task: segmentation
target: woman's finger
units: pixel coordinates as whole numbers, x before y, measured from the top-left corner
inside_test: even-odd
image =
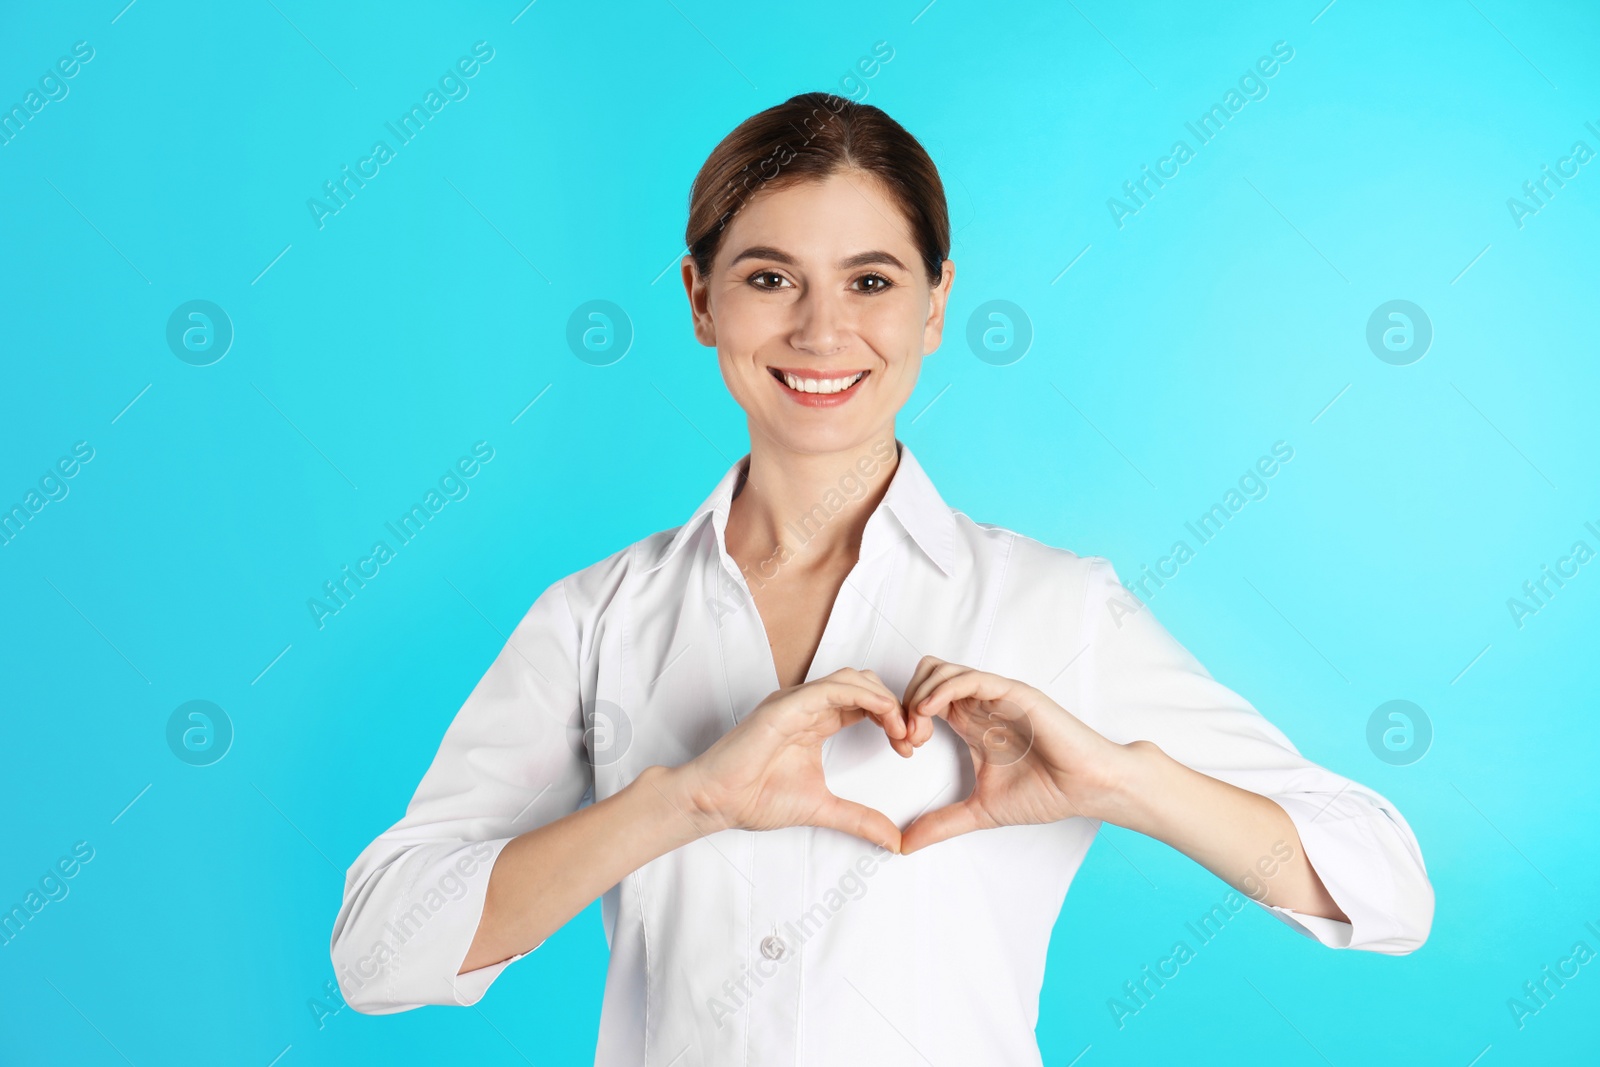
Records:
[[[840,709],[839,714],[841,728],[852,725],[861,720],[868,717],[866,712],[857,707],[849,707]]]
[[[928,678],[942,668],[952,665],[935,656],[925,655],[919,661],[902,695],[902,702],[908,710],[913,706],[913,696],[924,688]]]
[[[865,719],[870,718],[879,723],[894,750],[906,757],[911,756],[917,744],[913,741],[909,733],[899,737],[893,736],[890,725],[897,725],[900,730],[906,729],[902,715],[897,705],[895,710],[882,717],[864,711],[858,707],[841,708],[838,713],[840,730]]]
[[[897,826],[883,813],[867,806],[829,794],[813,816],[814,825],[836,829],[898,853],[901,846],[901,833]]]
[[[896,751],[904,757],[909,757],[916,747],[910,743],[907,716],[901,704],[873,672],[846,668],[809,684],[806,689],[819,691],[814,695],[823,703],[810,706],[814,711],[836,707],[836,729],[841,729],[869,716],[876,720]],[[861,679],[857,684],[852,678]]]
[[[973,672],[972,669],[959,664],[945,663],[925,677],[920,685],[909,696],[905,705],[908,712],[913,715],[927,714],[923,709],[928,699],[938,688],[951,680]]]
[[[925,698],[942,681],[965,672],[969,668],[930,656],[925,657],[912,681],[907,688],[904,704],[908,720],[908,735],[913,747],[919,747],[932,737],[934,730],[930,716],[919,714],[914,710],[917,702]]]
[[[880,714],[864,711],[859,708],[841,709],[842,726],[847,726],[866,718],[873,718],[883,730],[890,744],[900,755],[908,757],[913,753],[915,746],[909,738],[909,732],[904,713],[898,702],[894,702],[892,710]]]
[[[932,736],[934,731],[933,719],[931,716],[911,714],[908,730],[910,743],[915,747],[919,747],[927,742]]]
[[[859,673],[871,682],[873,686],[880,689],[894,701],[895,709],[894,715],[900,720],[902,737],[909,735],[909,713],[905,711],[904,707],[901,701],[897,699],[878,675],[870,669],[862,669]],[[911,748],[909,744],[901,754],[909,756]],[[901,752],[901,747],[896,744],[896,750]]]
[[[980,829],[982,825],[969,799],[942,807],[926,813],[912,822],[901,835],[901,853],[907,854],[947,839]]]
[[[940,682],[910,710],[918,716],[943,716],[948,718],[948,709],[954,701],[969,698],[988,701],[996,701],[1011,694],[1015,687],[1015,683],[999,676],[979,671],[969,670]]]
[[[885,695],[894,700],[894,695],[875,672],[869,669],[861,669],[846,667],[833,672],[818,681],[839,681],[856,684],[866,688],[879,690]]]
[[[841,712],[846,709],[856,708],[878,720],[891,738],[903,738],[906,734],[906,726],[900,704],[887,692],[846,681],[817,680],[802,689],[802,705],[807,711],[818,712],[830,710]],[[835,714],[836,730],[849,725]]]

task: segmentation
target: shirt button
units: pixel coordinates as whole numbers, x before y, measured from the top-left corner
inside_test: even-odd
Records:
[[[767,959],[777,960],[782,956],[786,947],[783,941],[775,935],[769,935],[760,942],[760,950]]]

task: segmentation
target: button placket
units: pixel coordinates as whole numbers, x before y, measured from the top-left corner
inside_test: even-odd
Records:
[[[793,1063],[798,1037],[801,963],[789,932],[802,913],[805,855],[813,828],[799,826],[755,833],[748,978],[750,987],[746,1007],[750,1035],[760,1035],[759,1042],[752,1039],[752,1063]]]
[[[788,827],[770,831],[740,831],[748,834],[749,882],[741,881],[748,904],[729,917],[730,944],[742,962],[717,995],[734,1009],[739,1025],[723,1031],[739,1050],[720,1062],[793,1064],[798,1040],[799,968],[793,939],[782,928],[801,914],[805,855],[810,827]],[[727,729],[732,729],[775,689],[777,680],[765,629],[745,581],[730,558],[708,560],[704,589],[709,603],[722,605],[713,624],[728,680]],[[753,671],[748,665],[765,663],[768,669]]]
[[[759,1042],[751,1038],[748,1064],[793,1064],[799,1041],[804,942],[815,933],[809,913],[818,900],[808,896],[809,859],[817,845],[815,827],[797,826],[752,834],[750,902],[746,968],[736,983],[749,1035],[761,1035]],[[836,596],[806,679],[811,681],[844,666],[866,668],[878,628],[879,611],[875,606],[897,568],[890,537],[901,532],[881,508],[869,521],[858,560]],[[719,617],[723,654],[734,659],[753,656],[755,662],[773,663],[771,646],[745,577],[725,554],[716,583],[737,582],[741,609]],[[745,679],[730,692],[735,721],[748,714],[778,682],[774,664],[767,680],[730,670],[731,677]]]

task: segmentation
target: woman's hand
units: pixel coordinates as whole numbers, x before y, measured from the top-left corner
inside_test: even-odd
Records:
[[[899,828],[881,812],[834,795],[825,786],[821,753],[822,742],[840,730],[869,716],[880,723],[893,744],[909,752],[905,709],[874,672],[844,668],[816,680],[774,692],[702,754],[675,769],[691,820],[704,834],[727,828],[767,830],[799,825],[831,827],[899,852]]]
[[[1075,816],[1102,818],[1116,807],[1134,747],[1110,741],[1032,686],[925,655],[914,673],[905,693],[912,746],[920,746],[933,734],[933,717],[942,717],[969,746],[975,766],[975,785],[967,799],[924,814],[907,827],[901,840],[903,854],[970,831],[1008,825],[1047,823]]]

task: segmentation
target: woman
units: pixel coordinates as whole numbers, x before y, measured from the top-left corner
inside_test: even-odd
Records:
[[[682,526],[650,536],[546,588],[455,717],[405,816],[373,842],[351,866],[331,948],[345,1000],[364,1013],[477,1002],[507,965],[532,951],[599,895],[611,954],[596,1064],[1040,1064],[1034,1032],[1047,945],[1066,890],[1102,821],[1134,829],[1183,851],[1299,932],[1329,946],[1403,955],[1425,941],[1434,899],[1414,834],[1392,804],[1367,788],[1310,762],[1245,700],[1220,684],[1121,586],[1108,560],[1055,548],[950,509],[894,430],[924,358],[939,346],[953,277],[943,185],[921,145],[878,108],[807,93],[746,120],[716,147],[693,183],[683,275],[698,340],[716,348],[725,384],[747,415],[751,447]]]

